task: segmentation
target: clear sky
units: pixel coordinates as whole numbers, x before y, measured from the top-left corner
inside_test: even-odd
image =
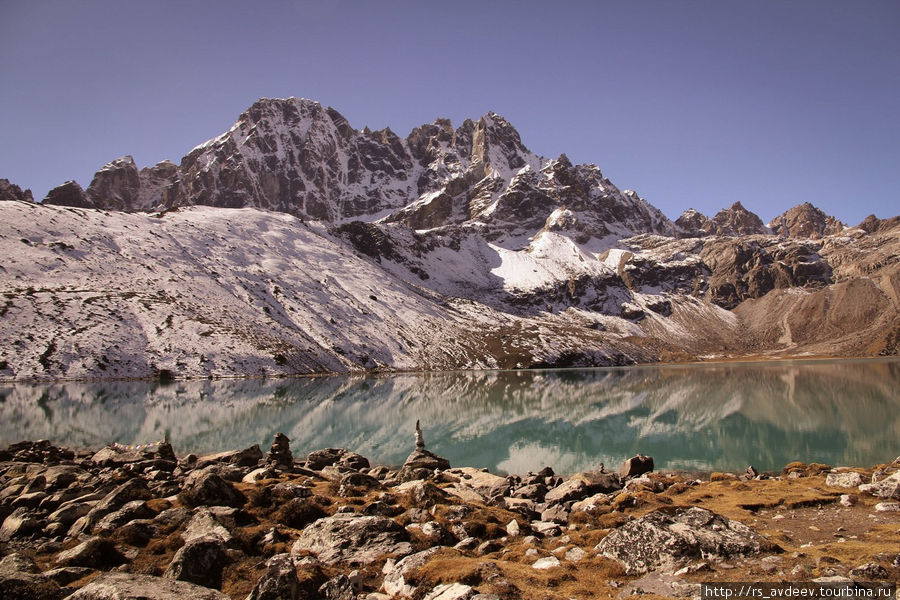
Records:
[[[550,158],[565,152],[573,162],[595,162],[618,187],[634,189],[673,219],[690,206],[710,215],[738,200],[766,220],[805,200],[853,225],[872,212],[882,217],[900,214],[900,3],[895,0],[752,0],[508,1],[205,1],[0,0],[0,176],[32,189],[37,200],[68,178],[87,186],[94,172],[111,159],[130,153],[141,167],[168,158],[176,162],[196,145],[228,129],[240,113],[260,97],[303,96],[337,108],[355,128],[389,126],[403,137],[415,126],[448,116],[456,124],[494,110],[511,121],[530,150]]]

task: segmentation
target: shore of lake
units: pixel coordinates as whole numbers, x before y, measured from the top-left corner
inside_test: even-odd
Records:
[[[294,458],[287,438],[279,434],[266,454],[258,446],[206,456],[178,455],[168,442],[144,448],[69,449],[44,441],[19,443],[0,451],[0,596],[10,599],[117,598],[303,599],[476,598],[588,598],[650,593],[665,597],[699,596],[700,582],[805,582],[897,581],[900,577],[900,460],[864,468],[790,463],[779,473],[712,473],[704,475],[654,471],[650,457],[635,456],[612,473],[601,467],[561,478],[550,469],[505,477],[470,467],[458,468],[426,449],[420,436],[401,467],[380,466],[349,450],[330,448]]]

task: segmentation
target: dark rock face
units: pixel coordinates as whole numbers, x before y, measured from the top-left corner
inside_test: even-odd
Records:
[[[660,509],[618,528],[600,542],[596,548],[602,555],[620,561],[628,574],[643,573],[665,565],[676,565],[684,560],[697,559],[709,554],[727,557],[780,551],[778,547],[746,526],[705,509],[693,507],[689,508]]]
[[[31,190],[27,189],[23,191],[19,186],[11,183],[8,179],[0,178],[0,201],[15,201],[34,202]]]
[[[795,238],[806,238],[815,239],[840,232],[844,225],[832,216],[827,215],[821,210],[809,203],[804,203],[790,209],[770,222],[769,226],[774,234],[782,237]]]
[[[74,181],[68,181],[50,190],[42,203],[79,208],[96,208],[94,202],[86,195],[84,191],[78,183]]]
[[[812,247],[799,244],[785,246],[753,240],[722,238],[706,244],[700,253],[700,257],[710,270],[706,295],[711,302],[728,309],[733,308],[742,301],[749,298],[758,298],[775,289],[831,284],[831,268]]]
[[[392,520],[384,517],[374,516],[361,516],[353,514],[338,514],[332,517],[322,518],[306,527],[292,548],[292,556],[306,550],[315,553],[320,561],[327,564],[335,564],[341,562],[364,565],[373,562],[381,556],[389,554],[405,555],[412,552],[412,547],[409,543],[409,536],[405,529]]]
[[[758,216],[744,208],[740,202],[735,202],[732,206],[719,212],[702,226],[702,230],[712,235],[735,236],[763,234],[769,233]]]
[[[138,207],[141,182],[138,170],[131,156],[124,156],[107,164],[96,173],[91,183],[84,192],[94,205],[114,210],[133,210]]]

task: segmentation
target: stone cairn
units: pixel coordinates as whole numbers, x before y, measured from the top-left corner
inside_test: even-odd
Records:
[[[294,460],[290,447],[290,439],[284,434],[279,432],[275,436],[270,449],[266,456],[266,461],[267,465],[284,469],[292,469]]]

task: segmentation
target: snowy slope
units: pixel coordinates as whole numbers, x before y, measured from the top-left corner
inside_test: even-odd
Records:
[[[572,335],[572,315],[545,319],[501,313],[480,303],[452,299],[392,276],[368,257],[357,255],[319,225],[285,214],[246,209],[190,208],[155,216],[5,202],[0,204],[0,247],[8,260],[0,269],[2,287],[0,364],[5,378],[145,377],[168,371],[179,376],[216,376],[354,371],[366,369],[481,368],[551,361],[566,352],[596,357],[596,365],[646,359],[640,348],[615,342],[616,336],[589,329]],[[506,330],[523,332],[518,340],[500,340]]]

